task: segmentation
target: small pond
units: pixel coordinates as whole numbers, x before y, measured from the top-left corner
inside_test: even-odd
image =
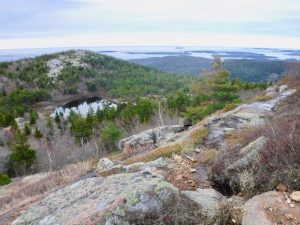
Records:
[[[109,105],[109,107],[113,107],[116,108],[117,104],[109,102],[109,101],[101,99],[101,98],[94,97],[92,98],[75,100],[68,103],[63,106],[57,107],[53,113],[50,116],[54,118],[56,114],[56,113],[61,114],[63,114],[63,117],[67,119],[70,114],[72,110],[73,112],[81,114],[85,118],[88,113],[91,109],[92,109],[94,113],[98,110],[98,107],[101,111],[105,106],[105,105]]]

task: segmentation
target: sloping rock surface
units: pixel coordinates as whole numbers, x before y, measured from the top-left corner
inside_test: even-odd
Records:
[[[200,206],[192,201],[188,200],[181,195],[177,188],[157,177],[144,173],[131,173],[114,175],[104,178],[98,177],[80,181],[53,193],[25,212],[16,220],[11,224],[16,225],[23,225],[27,224],[38,225],[60,225],[83,224],[125,225],[134,224],[195,224],[203,225],[206,219]]]
[[[272,91],[272,99],[264,101],[257,101],[246,104],[242,104],[233,110],[223,113],[219,115],[215,115],[207,118],[205,124],[209,129],[209,135],[207,140],[206,145],[211,148],[221,149],[224,148],[223,141],[225,132],[238,129],[244,126],[258,125],[264,122],[265,116],[271,113],[275,106],[282,100],[296,92],[296,90],[292,89],[288,89],[287,85],[283,85],[279,87],[277,86],[267,89],[266,95]]]

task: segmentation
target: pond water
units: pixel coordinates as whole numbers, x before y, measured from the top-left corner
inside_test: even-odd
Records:
[[[86,117],[89,111],[92,109],[95,114],[98,108],[101,110],[107,105],[110,107],[112,107],[116,108],[118,106],[114,103],[112,103],[106,100],[97,100],[93,102],[88,101],[80,102],[76,105],[72,104],[69,103],[64,106],[56,108],[54,112],[51,115],[51,117],[55,118],[56,113],[60,114],[62,113],[64,118],[68,118],[71,112],[72,111],[76,113],[79,113],[82,117]]]

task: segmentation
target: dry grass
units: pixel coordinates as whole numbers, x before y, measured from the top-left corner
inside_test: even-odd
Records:
[[[106,157],[112,161],[122,161],[120,160],[124,159],[125,156],[123,152],[121,150],[119,151],[113,152],[107,155]]]
[[[288,66],[287,76],[286,76],[280,81],[283,83],[288,85],[289,87],[294,88],[299,88],[300,86],[300,62],[298,61],[292,61],[294,62],[290,62]]]
[[[216,209],[216,214],[214,224],[223,225],[240,225],[242,221],[243,214],[243,210],[244,200],[238,197],[239,196],[235,196],[228,199],[224,198],[226,199],[221,200],[217,208]]]
[[[191,147],[195,147],[193,146],[200,144],[203,140],[205,138],[208,136],[208,129],[204,127],[197,127],[193,129],[188,133],[188,134],[184,144],[188,144],[190,148]]]
[[[245,126],[238,130],[235,130],[227,132],[224,135],[224,141],[228,149],[235,148],[233,147],[237,145],[235,144],[240,144],[243,146],[245,146],[262,135],[262,131],[265,129],[264,125],[259,125],[261,126]]]
[[[151,151],[138,155],[129,158],[125,160],[124,159],[124,164],[130,164],[138,162],[148,162],[156,159],[160,157],[169,157],[173,155],[173,154],[177,154],[191,150],[198,144],[203,141],[203,140],[206,136],[207,138],[208,132],[207,128],[201,127],[196,127],[187,133],[186,138],[185,136],[182,140],[172,143],[171,143],[165,146],[159,147]]]
[[[227,104],[222,110],[222,112],[227,112],[232,110],[236,108],[239,104],[231,103]]]
[[[200,160],[201,164],[208,165],[212,164],[215,160],[218,154],[218,152],[217,151],[212,149],[207,149],[209,150],[202,151],[201,154]]]
[[[295,114],[288,116],[280,116],[267,120],[265,124],[257,127],[247,128],[247,130],[231,134],[230,138],[237,138],[243,145],[239,148],[230,149],[219,155],[213,165],[212,170],[212,180],[216,185],[218,187],[227,187],[233,193],[243,192],[246,197],[250,197],[257,194],[268,191],[273,190],[279,183],[283,183],[288,186],[291,190],[298,190],[300,187],[300,180],[299,176],[300,168],[300,116]],[[228,166],[241,157],[239,153],[241,147],[246,145],[261,136],[267,137],[267,142],[263,149],[260,150],[257,159],[244,168],[237,168],[229,171],[227,170]]]
[[[0,188],[0,217],[8,213],[19,209],[38,200],[50,192],[57,189],[62,187],[75,181],[80,177],[86,174],[87,172],[92,170],[92,163],[89,161],[67,165],[64,169],[57,171],[46,173],[37,174],[29,176],[22,178],[16,178],[10,185],[4,186]]]
[[[252,100],[257,101],[265,101],[273,99],[271,98],[273,97],[263,94],[257,96]]]
[[[160,157],[168,157],[172,155],[172,154],[176,154],[182,151],[183,146],[180,144],[171,144],[173,145],[169,145],[157,148],[151,151],[147,152],[146,153],[137,155],[129,158],[124,161],[124,164],[130,164],[138,162],[148,162],[156,159]]]

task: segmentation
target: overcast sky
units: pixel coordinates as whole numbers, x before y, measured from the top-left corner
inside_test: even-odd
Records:
[[[300,0],[0,0],[0,49],[43,47],[81,47],[85,46],[146,45],[182,45],[228,47],[265,47],[300,48]]]

